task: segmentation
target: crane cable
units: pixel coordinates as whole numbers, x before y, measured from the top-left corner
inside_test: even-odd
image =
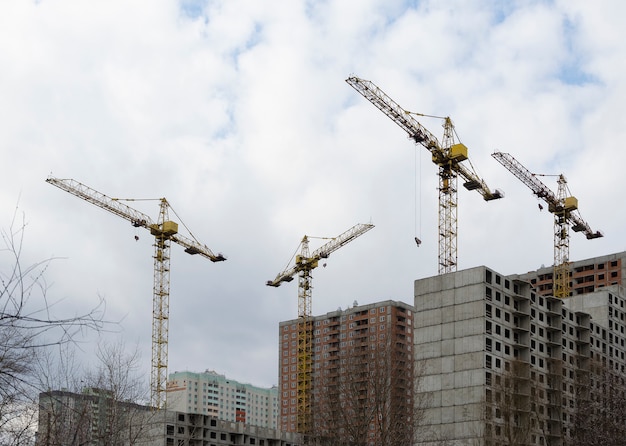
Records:
[[[169,208],[174,214],[180,223],[187,231],[190,236],[196,243],[201,244],[187,226],[176,212],[169,202],[165,199],[162,199],[166,201],[167,205]]]
[[[294,260],[298,254],[298,253],[301,249],[303,241],[301,241],[298,245],[296,249],[291,257],[287,263],[287,264],[283,270],[283,271],[287,271],[289,269],[289,265],[291,265],[292,260]],[[305,237],[309,238],[306,236],[305,236]]]
[[[415,226],[414,230],[415,234],[414,240],[418,248],[421,244],[421,232],[422,228],[421,219],[421,199],[422,195],[421,190],[421,150],[419,155],[418,154],[418,150],[419,149],[415,148],[415,159],[414,163],[415,169],[414,190],[415,194],[414,207],[415,211],[414,212]],[[418,156],[419,156],[419,173],[418,170]],[[419,177],[419,186],[418,183],[418,175]],[[419,221],[419,229],[418,226],[418,219]]]
[[[416,148],[415,153],[415,204],[414,202],[415,210],[415,235],[414,239],[418,248],[422,244],[421,238],[422,226],[421,215],[422,202],[421,200],[422,196],[421,177],[422,179],[421,158],[421,151],[419,157],[419,173],[418,170],[418,165],[417,154],[418,150]],[[445,117],[414,112],[405,109],[405,114],[440,119],[446,119]],[[418,174],[419,176],[419,185],[418,182]]]

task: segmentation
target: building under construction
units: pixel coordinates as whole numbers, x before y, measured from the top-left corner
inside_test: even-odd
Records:
[[[224,420],[212,415],[161,409],[129,402],[116,400],[110,391],[101,389],[87,388],[81,394],[63,390],[43,392],[39,396],[39,419],[36,446],[65,445],[176,446],[180,445],[197,446],[219,446],[242,445],[271,446],[297,446],[302,444],[299,434],[281,432],[274,428],[256,426],[243,421],[239,422]]]
[[[626,433],[625,413],[626,295],[622,286],[624,253],[571,263],[574,296],[559,299],[551,296],[543,286],[552,270],[547,268],[522,275],[505,276],[490,268],[483,266],[415,281],[415,362],[421,365],[422,375],[416,378],[416,398],[423,403],[422,424],[416,428],[415,444],[433,446],[442,444],[494,446],[505,445],[548,445],[613,444],[610,439],[623,438]]]
[[[607,286],[622,284],[623,277],[626,277],[626,252],[622,252],[569,263],[569,283],[570,295],[578,295],[590,293]],[[540,269],[523,274],[519,276],[522,280],[528,280],[534,287],[537,293],[543,295],[551,295],[553,291],[553,284],[554,278],[553,271],[553,267],[541,267]]]

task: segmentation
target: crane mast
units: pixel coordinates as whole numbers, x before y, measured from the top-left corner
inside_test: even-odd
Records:
[[[294,275],[298,274],[298,317],[299,321],[298,330],[297,383],[297,432],[304,434],[309,434],[311,427],[311,409],[312,403],[311,399],[312,379],[312,328],[311,324],[312,306],[312,270],[318,267],[320,261],[374,227],[372,224],[358,224],[328,242],[310,254],[309,249],[309,237],[305,235],[300,244],[300,252],[295,259],[295,264],[277,275],[275,279],[266,281],[266,286],[278,287],[284,282],[292,281]]]
[[[460,164],[468,159],[467,147],[461,143],[455,141],[454,125],[449,117],[444,118],[444,133],[442,145],[435,136],[417,121],[412,114],[404,109],[372,82],[353,76],[348,78],[346,82],[402,128],[415,143],[423,146],[430,151],[433,163],[438,166],[439,192],[438,229],[439,227],[438,270],[439,274],[456,271],[458,261],[457,248],[457,236],[458,232],[457,209],[458,205],[457,196],[459,175],[464,181],[463,186],[469,190],[475,190],[482,195],[485,202],[504,197],[500,190],[491,191],[486,184],[472,169]]]
[[[531,190],[533,194],[547,203],[549,212],[554,214],[554,246],[553,295],[558,298],[570,297],[569,244],[570,236],[569,232],[570,224],[573,231],[583,233],[587,239],[594,239],[604,236],[600,231],[593,231],[587,223],[580,216],[578,211],[578,202],[575,197],[568,195],[566,176],[560,174],[557,181],[558,187],[556,194],[537,178],[538,174],[533,174],[510,154],[501,152],[496,152],[491,155]]]
[[[214,262],[218,262],[226,260],[223,254],[215,254],[206,246],[193,239],[188,238],[178,233],[178,224],[169,219],[169,212],[170,206],[165,198],[160,198],[159,215],[156,223],[147,215],[123,203],[118,199],[112,198],[72,179],[62,179],[50,177],[45,181],[55,186],[129,221],[135,227],[142,227],[150,231],[154,238],[154,269],[153,292],[152,327],[151,393],[151,406],[159,410],[165,408],[166,402],[167,365],[168,359],[169,315],[170,271],[170,252],[171,242],[175,242],[183,247],[188,254],[198,254]]]

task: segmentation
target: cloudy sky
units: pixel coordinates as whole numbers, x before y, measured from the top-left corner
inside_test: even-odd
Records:
[[[572,261],[626,250],[623,197],[626,84],[626,3],[620,0],[489,1],[349,0],[305,1],[209,0],[7,0],[0,3],[0,176],[0,227],[7,231],[17,206],[27,222],[22,261],[26,264],[56,257],[46,272],[49,296],[59,317],[92,307],[101,295],[106,301],[106,319],[120,321],[119,332],[106,335],[140,346],[145,372],[149,377],[153,271],[151,234],[46,183],[46,177],[73,178],[111,197],[142,199],[166,197],[182,221],[200,241],[229,259],[217,264],[172,246],[169,371],[212,369],[240,381],[266,387],[277,383],[278,323],[297,317],[297,281],[273,289],[264,284],[289,265],[302,237],[334,237],[358,223],[373,223],[376,228],[331,255],[325,267],[314,270],[313,314],[321,314],[351,305],[390,299],[413,303],[413,280],[437,274],[437,171],[427,152],[344,81],[351,74],[373,81],[406,110],[451,118],[477,172],[490,187],[505,190],[505,199],[486,203],[477,192],[459,190],[458,270],[485,264],[504,274],[523,273],[553,262],[552,219],[527,188],[490,156],[495,151],[509,152],[534,173],[566,175],[571,193],[578,198],[582,217],[606,238],[590,241],[574,233],[569,247]],[[135,201],[128,204],[158,219],[158,201]],[[441,119],[420,118],[421,123],[441,138]],[[98,340],[93,335],[84,339],[83,350],[88,354]],[[541,177],[556,192],[556,176]],[[311,238],[311,251],[326,240]]]

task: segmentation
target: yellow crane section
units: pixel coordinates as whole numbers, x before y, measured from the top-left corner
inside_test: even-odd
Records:
[[[439,218],[438,225],[439,235],[438,258],[438,270],[439,274],[456,271],[458,261],[457,248],[457,235],[458,231],[457,212],[457,202],[458,179],[459,175],[464,181],[463,186],[469,190],[476,190],[487,201],[501,198],[505,195],[499,190],[491,191],[486,184],[476,173],[470,163],[469,167],[460,163],[468,159],[468,151],[466,146],[459,142],[454,130],[454,125],[449,117],[442,118],[444,131],[443,140],[441,145],[436,137],[416,120],[413,115],[427,116],[409,112],[404,109],[372,82],[352,76],[345,81],[402,128],[416,144],[420,144],[431,152],[433,162],[438,166],[439,186]]]
[[[567,182],[564,175],[560,174],[557,181],[558,187],[556,194],[537,178],[538,174],[533,174],[510,154],[501,152],[496,152],[491,155],[523,183],[530,188],[533,194],[547,203],[549,212],[554,213],[554,252],[553,295],[558,298],[570,297],[569,244],[569,226],[573,231],[584,233],[587,239],[594,239],[604,236],[600,231],[593,231],[590,227],[581,217],[578,211],[578,202],[576,198],[568,194]]]
[[[171,241],[183,247],[187,254],[198,254],[214,262],[225,261],[226,257],[221,253],[215,254],[205,245],[198,242],[190,232],[192,238],[188,238],[178,233],[178,224],[168,218],[170,206],[165,198],[160,199],[159,219],[155,223],[149,216],[123,203],[118,199],[109,197],[73,179],[62,179],[50,177],[45,181],[84,200],[127,220],[135,227],[142,227],[150,231],[154,238],[154,271],[153,294],[152,335],[151,389],[151,405],[158,410],[166,407],[166,392],[168,353],[168,346],[170,271],[170,247]]]
[[[358,224],[331,240],[310,254],[309,249],[309,237],[305,235],[300,244],[301,251],[295,258],[295,264],[277,275],[275,279],[266,282],[266,286],[278,287],[284,282],[292,281],[294,275],[298,274],[298,311],[299,325],[298,329],[297,384],[297,432],[307,435],[310,431],[311,410],[312,336],[311,318],[312,290],[312,270],[318,266],[320,260],[328,258],[330,254],[358,237],[373,228],[373,224]]]

